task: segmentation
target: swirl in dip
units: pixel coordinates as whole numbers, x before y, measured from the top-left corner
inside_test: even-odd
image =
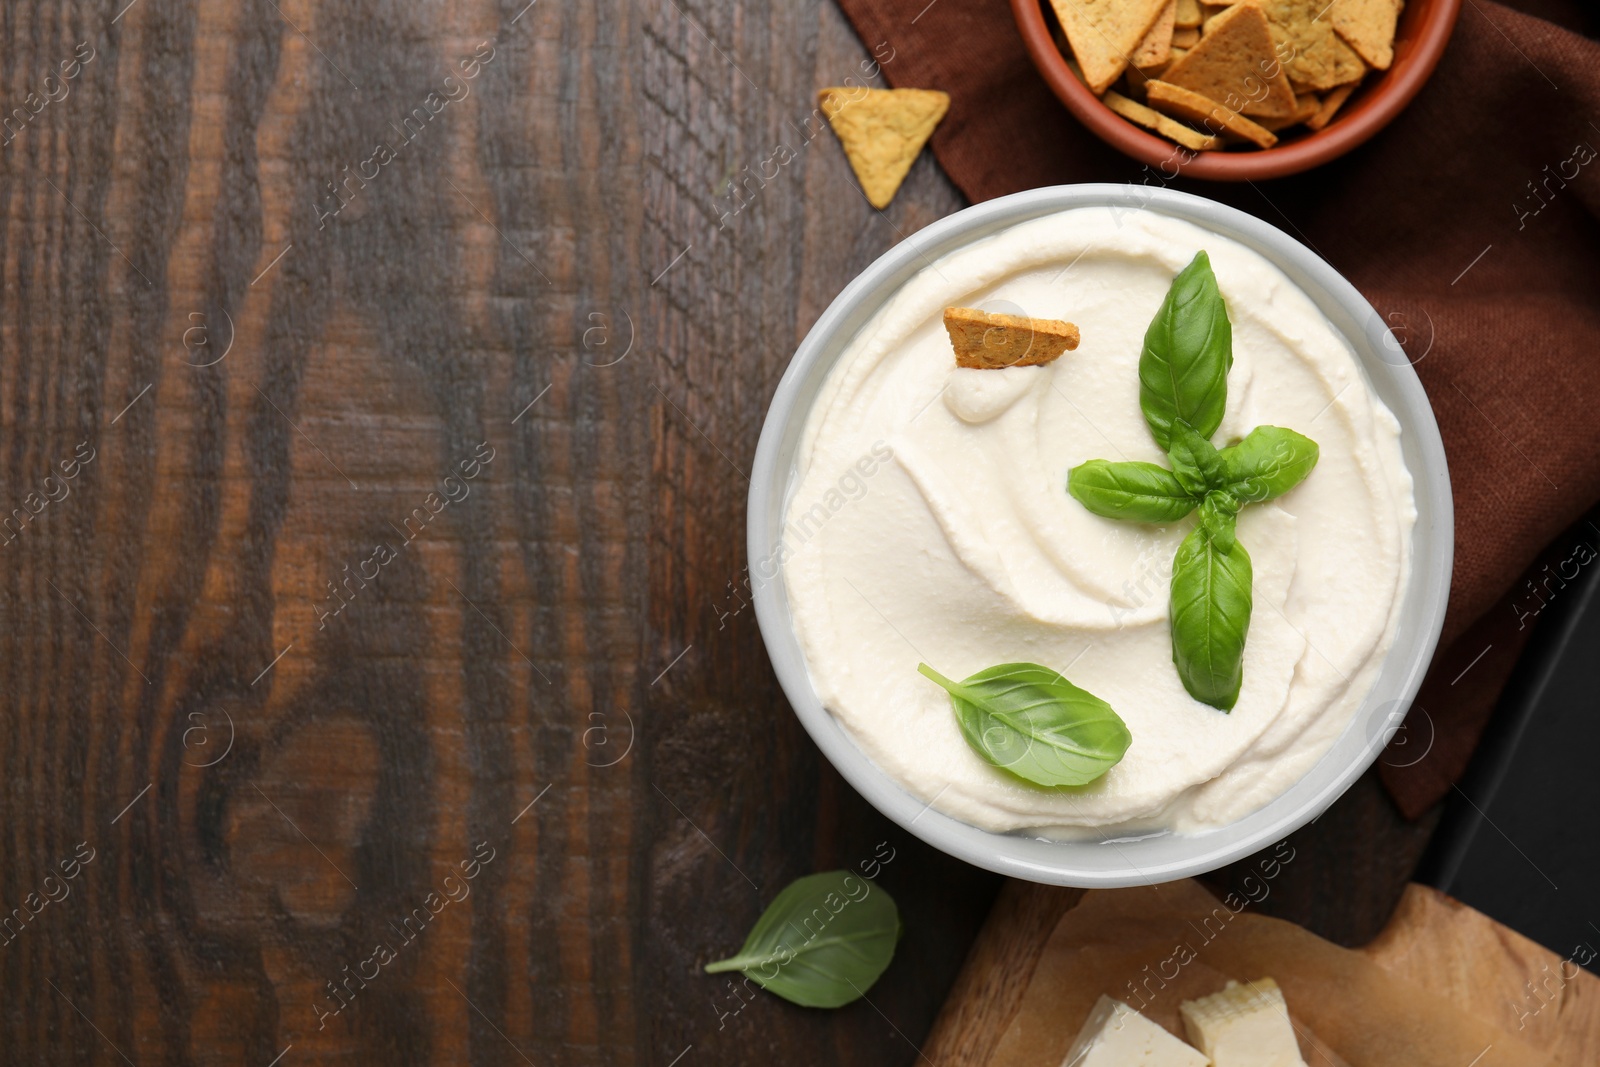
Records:
[[[830,373],[808,418],[779,551],[797,635],[819,698],[877,765],[938,810],[981,828],[1067,838],[1105,830],[1199,832],[1235,821],[1276,797],[1306,773],[1344,730],[1371,686],[1393,638],[1409,567],[1415,505],[1396,420],[1373,392],[1348,344],[1300,289],[1259,254],[1226,237],[1153,212],[1084,207],[1019,224],[931,263],[911,279],[856,336]],[[1196,516],[1163,527],[1097,518],[1066,493],[1067,471],[1089,459],[1166,461],[1140,414],[1137,367],[1144,333],[1176,274],[1203,248],[1208,254],[1234,327],[1227,413],[1213,440],[1219,449],[1264,423],[1296,430],[1320,444],[1320,460],[1308,478],[1286,496],[1242,510],[1237,531],[1254,564],[1254,608],[1245,652],[1243,690],[1231,714],[1191,699],[1173,667],[1167,612],[1173,555]],[[1015,660],[1050,666],[1115,707],[1133,735],[1123,761],[1088,787],[1050,789],[1031,785],[983,761],[963,739],[946,693],[916,672],[920,661],[955,679]],[[1082,344],[1050,365],[996,370],[958,369],[940,316],[951,305],[1075,322]]]

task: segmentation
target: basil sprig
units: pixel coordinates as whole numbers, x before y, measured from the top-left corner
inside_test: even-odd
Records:
[[[1121,760],[1132,739],[1124,722],[1107,703],[1066,680],[1060,672],[1031,663],[1007,663],[981,670],[957,684],[923,663],[917,669],[948,692],[963,735],[971,748],[989,763],[1027,781],[1044,786],[1078,786],[1093,782]]]
[[[835,1008],[858,999],[874,984],[891,962],[901,929],[897,907],[888,894],[871,881],[844,869],[801,877],[784,889],[763,912],[737,955],[704,966],[707,973],[738,971],[770,992],[805,1007]]]
[[[1235,445],[1217,450],[1209,440],[1220,425],[1226,405],[1226,380],[1232,361],[1230,321],[1206,253],[1202,250],[1175,279],[1147,332],[1139,366],[1141,408],[1155,441],[1167,452],[1171,475],[1154,463],[1092,460],[1069,471],[1068,492],[1091,512],[1109,518],[1148,523],[1176,522],[1198,508],[1198,522],[1177,550],[1171,582],[1170,621],[1174,664],[1187,691],[1196,699],[1226,712],[1236,704],[1242,684],[1243,653],[1253,605],[1251,561],[1236,535],[1236,518],[1243,505],[1276,499],[1305,480],[1320,455],[1316,443],[1288,428],[1258,426]]]

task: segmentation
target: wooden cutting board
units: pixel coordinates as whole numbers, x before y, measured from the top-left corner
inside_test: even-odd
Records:
[[[1422,985],[1543,1050],[1561,1067],[1589,1067],[1600,1062],[1600,979],[1584,971],[1572,977],[1574,966],[1550,951],[1436,890],[1413,883],[1408,887],[1386,929],[1361,951],[1391,973]],[[1084,891],[1009,880],[1002,891],[922,1049],[925,1058],[944,1067],[988,1067],[991,1054],[1012,1020],[1030,982],[1041,951],[1062,915],[1082,898]]]

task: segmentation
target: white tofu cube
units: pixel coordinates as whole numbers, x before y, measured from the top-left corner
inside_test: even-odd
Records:
[[[1269,977],[1245,984],[1230,982],[1224,990],[1206,997],[1184,1002],[1180,1009],[1189,1041],[1208,1055],[1215,1067],[1304,1067],[1284,996],[1275,981]]]
[[[1093,1009],[1061,1067],[1209,1067],[1208,1058],[1125,1004],[1102,995]]]

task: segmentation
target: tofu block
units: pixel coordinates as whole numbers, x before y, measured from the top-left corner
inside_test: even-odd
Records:
[[[1209,1067],[1208,1058],[1125,1004],[1102,995],[1091,1012],[1062,1065],[1069,1067]]]
[[[1273,979],[1266,977],[1246,984],[1231,982],[1220,992],[1181,1004],[1180,1011],[1189,1040],[1209,1057],[1214,1067],[1305,1067],[1283,994]]]

